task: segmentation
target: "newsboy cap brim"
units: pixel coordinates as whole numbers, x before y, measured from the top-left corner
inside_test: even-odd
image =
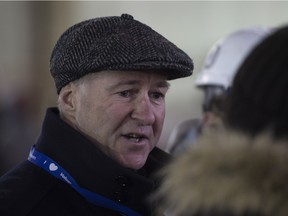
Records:
[[[131,15],[125,14],[121,16],[116,16],[96,18],[84,21],[74,25],[63,33],[57,42],[52,52],[50,60],[50,70],[55,82],[57,93],[66,85],[72,81],[79,79],[87,74],[106,70],[129,71],[153,71],[163,73],[167,75],[167,79],[170,80],[190,76],[193,70],[193,61],[187,54],[171,42],[148,26],[136,20],[135,21]]]

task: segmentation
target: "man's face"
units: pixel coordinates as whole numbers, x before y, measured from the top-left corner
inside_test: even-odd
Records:
[[[141,168],[145,163],[149,153],[154,148],[160,137],[164,121],[165,113],[165,96],[168,89],[168,84],[165,76],[154,73],[132,71],[104,71],[88,75],[88,79],[78,86],[75,96],[76,100],[75,119],[74,126],[84,133],[91,139],[100,143],[99,148],[112,158],[122,165],[136,170]]]

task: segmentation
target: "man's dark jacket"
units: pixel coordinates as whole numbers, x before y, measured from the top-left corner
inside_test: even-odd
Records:
[[[94,144],[74,129],[59,118],[59,114],[57,108],[50,108],[47,111],[43,125],[42,132],[36,144],[36,149],[40,152],[50,157],[64,168],[76,181],[80,186],[88,190],[120,203],[128,207],[144,216],[152,215],[152,208],[150,204],[147,204],[146,200],[150,193],[155,190],[159,182],[154,178],[153,174],[169,162],[170,156],[156,147],[152,152],[151,152],[145,165],[140,171],[135,171],[121,166],[96,148]],[[33,164],[27,160],[0,178],[0,215],[3,216],[61,216],[93,216],[104,216],[125,215],[118,212],[97,206],[88,202],[67,183],[54,177],[41,168]]]

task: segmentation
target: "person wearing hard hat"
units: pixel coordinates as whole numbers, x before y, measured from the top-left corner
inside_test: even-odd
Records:
[[[270,33],[271,33],[273,29],[260,26],[255,27],[252,27],[238,30],[218,40],[210,49],[205,59],[203,67],[196,78],[196,82],[195,83],[198,88],[204,92],[204,95],[202,107],[203,114],[201,119],[189,119],[182,122],[173,129],[168,141],[167,149],[164,149],[174,155],[177,155],[184,151],[189,146],[195,144],[198,137],[205,130],[210,130],[222,126],[222,117],[223,107],[226,96],[229,92],[232,82],[237,70],[251,50]]]
[[[225,100],[223,119],[223,129],[218,129],[209,134],[203,133],[199,138],[196,145],[192,146],[176,158],[161,171],[160,175],[163,180],[161,185],[151,199],[162,200],[158,203],[159,209],[168,209],[169,215],[178,216],[281,216],[288,216],[288,192],[287,188],[288,176],[288,125],[287,121],[288,117],[288,64],[287,60],[288,52],[288,24],[278,27],[251,50],[237,71],[233,79],[232,86]]]

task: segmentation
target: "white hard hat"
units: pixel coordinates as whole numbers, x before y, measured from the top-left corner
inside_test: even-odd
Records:
[[[230,86],[236,72],[237,72],[238,68],[252,49],[255,46],[267,35],[272,32],[272,29],[260,26],[254,27],[238,30],[219,40],[215,43],[209,51],[206,57],[205,61],[204,66],[196,78],[196,86],[200,87],[207,85],[216,85],[224,87],[225,90]]]

